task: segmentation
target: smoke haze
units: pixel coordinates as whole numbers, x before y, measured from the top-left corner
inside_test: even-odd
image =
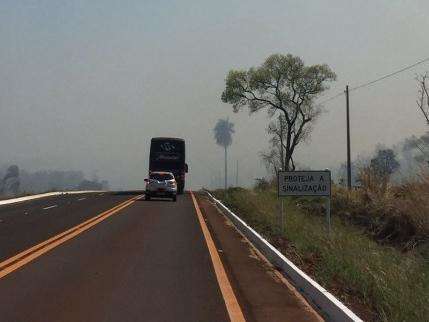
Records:
[[[223,172],[223,150],[214,143],[212,129],[218,119],[229,117],[235,128],[234,140],[229,150],[231,183],[235,175],[234,164],[239,159],[240,184],[252,184],[255,178],[267,174],[258,153],[268,147],[266,128],[269,121],[265,111],[249,117],[246,112],[234,114],[231,107],[220,100],[225,77],[229,69],[246,69],[260,64],[272,53],[291,53],[302,57],[307,64],[328,63],[338,76],[326,98],[343,90],[346,84],[355,86],[411,64],[428,56],[427,39],[429,2],[421,0],[393,1],[389,0],[344,2],[339,0],[330,1],[329,6],[319,1],[215,1],[89,1],[21,1],[3,0],[0,5],[1,72],[0,83],[0,165],[16,164],[27,171],[52,170],[82,171],[88,178],[95,174],[108,181],[113,189],[141,188],[148,169],[148,151],[151,137],[164,136],[183,137],[187,142],[187,160],[190,170],[188,187],[195,188],[207,185]],[[417,91],[414,75],[429,70],[427,63],[376,85],[351,93],[352,145],[353,156],[374,151],[377,142],[391,146],[412,135],[421,136],[426,128],[415,103]],[[345,160],[345,101],[341,97],[326,104],[324,113],[315,125],[310,142],[297,150],[297,163],[314,168],[338,167]]]

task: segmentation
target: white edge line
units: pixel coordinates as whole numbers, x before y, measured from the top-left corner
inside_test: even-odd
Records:
[[[292,280],[300,293],[305,289],[308,290],[303,295],[308,298],[320,308],[321,310],[329,315],[331,321],[343,321],[364,322],[359,317],[334,296],[295,265],[250,226],[235,214],[227,207],[206,190],[205,191],[215,203],[219,204],[223,209],[227,211],[230,216],[241,225],[248,230],[250,235],[253,235],[251,239],[252,244],[269,259],[274,258],[265,251],[253,243],[255,239],[263,243],[263,246],[267,247],[270,252],[274,253],[278,260],[282,261],[285,264],[281,267],[293,272],[296,278],[290,275],[291,272],[284,272],[288,278]],[[313,294],[309,294],[308,289],[310,288]],[[246,232],[242,232],[246,235]]]
[[[54,196],[65,194],[82,194],[86,193],[101,192],[99,191],[64,191],[62,192],[54,192],[39,194],[28,196],[10,199],[4,200],[0,200],[0,206],[5,205],[17,203],[31,200]]]
[[[48,210],[49,209],[58,207],[58,205],[51,205],[53,206],[44,207],[43,210]]]

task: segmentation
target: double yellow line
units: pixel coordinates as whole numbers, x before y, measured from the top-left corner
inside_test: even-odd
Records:
[[[98,215],[70,229],[50,238],[49,239],[30,248],[0,263],[0,278],[2,278],[26,264],[30,262],[45,253],[71,239],[120,211],[133,203],[142,196],[141,195],[130,199]]]
[[[24,251],[0,263],[0,279],[4,277],[28,263],[58,246],[73,238],[129,206],[143,196],[141,195],[130,199],[90,219],[86,221]],[[191,190],[190,193],[202,231],[211,258],[215,273],[227,310],[229,317],[232,322],[246,322],[245,318],[232,287],[225,270],[212,237],[194,195]]]

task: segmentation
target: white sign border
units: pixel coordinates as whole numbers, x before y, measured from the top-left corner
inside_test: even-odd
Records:
[[[327,198],[325,197],[331,198],[332,192],[332,178],[331,171],[329,170],[308,170],[288,171],[283,171],[283,170],[277,172],[277,194],[278,198],[287,197],[312,197]],[[309,194],[289,195],[280,195],[280,183],[279,181],[280,173],[310,173],[308,172],[319,173],[323,172],[328,173],[329,177],[329,194],[327,195],[319,195]]]

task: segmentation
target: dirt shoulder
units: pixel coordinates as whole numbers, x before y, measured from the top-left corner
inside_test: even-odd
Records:
[[[235,228],[232,224],[215,206],[206,196],[198,193],[197,197],[200,208],[212,234],[215,243],[239,301],[247,321],[275,321],[314,322],[323,320],[297,292],[294,288],[283,279],[265,260],[258,256],[254,249],[249,243]]]

